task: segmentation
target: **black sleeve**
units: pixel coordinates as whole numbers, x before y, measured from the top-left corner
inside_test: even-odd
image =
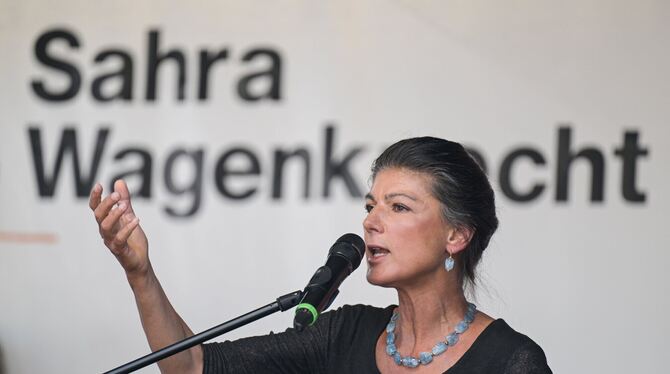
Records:
[[[203,344],[204,360],[203,374],[244,373],[254,374],[259,373],[322,373],[327,364],[327,346],[330,339],[328,327],[331,313],[324,313],[319,319],[315,325],[300,332],[290,328],[281,333],[246,338],[218,343]]]
[[[377,339],[391,315],[394,305],[384,309],[360,305],[346,305],[333,311],[326,312],[319,317],[315,324],[300,332],[290,328],[284,332],[217,343],[203,344],[205,374],[242,373],[308,373],[313,374],[336,373],[378,373],[374,358],[374,349]]]
[[[544,352],[536,343],[530,341],[520,346],[514,351],[504,371],[505,374],[552,374],[552,370],[548,367],[546,358]]]

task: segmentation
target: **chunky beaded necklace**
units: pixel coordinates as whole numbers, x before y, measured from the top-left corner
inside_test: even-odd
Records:
[[[386,353],[391,356],[396,364],[411,368],[415,368],[421,364],[427,365],[433,361],[433,357],[437,356],[446,351],[449,346],[453,346],[459,341],[459,336],[468,329],[475,316],[476,310],[476,306],[468,301],[468,304],[464,319],[457,324],[454,331],[445,337],[445,341],[440,341],[432,348],[430,352],[421,352],[418,357],[408,356],[402,357],[398,351],[394,341],[396,336],[394,332],[399,315],[395,310],[386,328],[387,335],[386,342]]]

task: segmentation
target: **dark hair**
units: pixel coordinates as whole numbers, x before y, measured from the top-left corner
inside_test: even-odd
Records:
[[[474,286],[475,282],[475,268],[498,225],[496,214],[493,190],[483,170],[459,143],[432,137],[421,137],[402,140],[388,147],[372,164],[372,180],[382,170],[392,168],[402,168],[427,174],[432,178],[432,191],[435,198],[441,202],[443,218],[457,228],[466,228],[472,231],[472,237],[466,248],[456,259],[460,264],[461,282],[464,275]]]

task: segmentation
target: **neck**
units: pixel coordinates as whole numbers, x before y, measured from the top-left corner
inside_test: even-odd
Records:
[[[427,287],[398,288],[398,308],[399,318],[397,328],[398,333],[397,344],[407,352],[410,351],[416,354],[420,351],[425,351],[434,345],[436,341],[443,340],[445,336],[453,331],[457,323],[462,320],[467,308],[467,302],[460,285],[456,282],[441,282]]]

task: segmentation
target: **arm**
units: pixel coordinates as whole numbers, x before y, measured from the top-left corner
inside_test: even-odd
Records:
[[[133,210],[128,189],[124,181],[115,181],[113,193],[102,199],[102,187],[97,183],[90,195],[89,207],[93,210],[103,241],[122,266],[135,297],[142,325],[152,351],[162,348],[177,341],[193,335],[191,330],[172,307],[155,274],[148,257],[148,241]],[[161,373],[202,373],[203,363],[202,346],[197,346],[158,362]]]

